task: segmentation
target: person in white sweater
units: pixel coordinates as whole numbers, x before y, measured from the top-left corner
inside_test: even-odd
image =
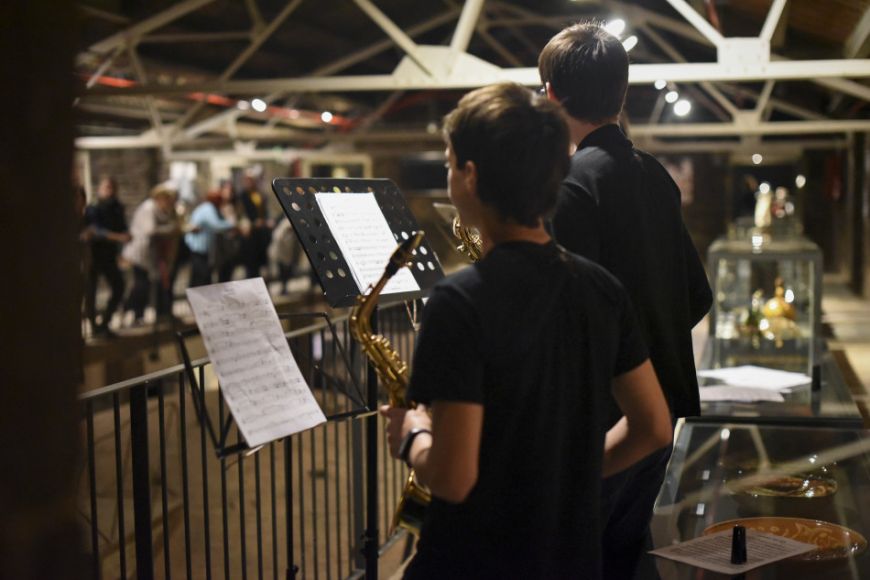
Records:
[[[123,248],[122,257],[132,265],[134,282],[125,302],[125,311],[133,311],[133,326],[141,325],[144,321],[144,312],[150,301],[151,290],[155,289],[160,312],[171,308],[171,293],[168,304],[165,294],[172,291],[166,283],[171,269],[178,237],[181,232],[180,222],[175,211],[176,188],[169,182],[156,185],[151,191],[149,197],[138,206],[133,215],[129,230],[132,238]]]

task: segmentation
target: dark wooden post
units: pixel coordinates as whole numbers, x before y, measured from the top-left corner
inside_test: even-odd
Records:
[[[0,473],[0,578],[82,578],[86,568],[80,544],[76,486],[81,471],[79,463],[80,414],[76,393],[81,361],[80,315],[81,303],[78,228],[70,179],[72,167],[75,30],[76,15],[73,2],[50,0],[12,0],[0,2],[0,110],[3,116],[0,131],[0,360],[0,443],[4,466]]]

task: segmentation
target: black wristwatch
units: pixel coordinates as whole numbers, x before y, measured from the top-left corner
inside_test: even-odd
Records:
[[[398,454],[399,458],[406,463],[409,467],[413,468],[409,460],[409,455],[413,442],[417,436],[423,433],[431,434],[431,430],[424,428],[414,428],[405,435],[399,445]]]

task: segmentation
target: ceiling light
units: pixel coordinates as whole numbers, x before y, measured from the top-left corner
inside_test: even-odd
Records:
[[[798,174],[795,179],[795,184],[798,189],[799,189],[803,188],[806,184],[806,178],[803,174]]]
[[[763,160],[763,156],[758,153],[756,153],[752,155],[751,159],[753,163],[753,164],[757,165],[761,164]],[[769,186],[768,184],[768,188],[769,190]]]
[[[765,194],[769,192],[771,188],[770,184],[767,182],[762,182],[759,186],[759,191],[760,193]]]
[[[427,124],[426,130],[428,134],[434,134],[438,132],[438,125],[436,122],[432,121]]]
[[[655,81],[654,86],[657,90],[661,90],[665,88],[667,85],[667,81],[663,79],[660,79]]]
[[[692,107],[691,102],[685,99],[679,99],[674,105],[674,113],[678,116],[682,117],[688,115]]]
[[[244,111],[248,110],[251,106],[249,102],[245,100],[239,100],[237,103],[237,108]]]
[[[638,42],[638,38],[635,34],[626,38],[623,42],[623,46],[626,51],[627,52],[631,50],[636,46]]]
[[[671,103],[671,104],[676,102],[679,98],[679,96],[678,92],[672,90],[667,93],[666,92],[665,98],[666,102]]]
[[[606,31],[613,35],[613,36],[620,37],[624,30],[626,26],[626,22],[622,19],[617,18],[605,24],[603,27]]]
[[[251,105],[254,110],[258,112],[263,112],[266,110],[267,106],[266,102],[262,99],[256,98],[251,101]]]
[[[334,117],[332,113],[328,111],[324,111],[321,115],[321,120],[325,123],[329,123],[333,120],[333,116]]]

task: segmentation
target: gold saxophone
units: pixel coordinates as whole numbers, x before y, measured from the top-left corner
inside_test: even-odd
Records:
[[[472,262],[476,262],[481,258],[482,250],[482,243],[479,234],[471,229],[462,225],[458,215],[453,219],[452,226],[452,233],[461,243],[455,248],[460,252],[468,257]]]
[[[409,239],[401,243],[393,253],[381,278],[362,295],[357,298],[357,302],[350,314],[349,326],[351,332],[373,365],[381,382],[387,391],[390,405],[396,407],[409,407],[405,396],[408,384],[408,366],[399,356],[386,337],[374,334],[371,327],[371,316],[377,304],[379,296],[387,282],[401,268],[407,266],[413,252],[422,241],[424,234],[419,231]],[[398,526],[408,530],[415,535],[419,535],[426,508],[432,499],[428,489],[418,483],[414,471],[411,470],[392,522],[392,531]]]

